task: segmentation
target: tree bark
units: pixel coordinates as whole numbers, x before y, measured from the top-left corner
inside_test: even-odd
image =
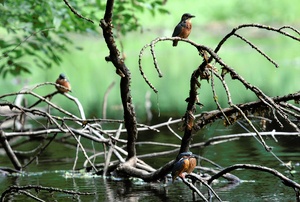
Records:
[[[105,59],[113,63],[116,68],[116,73],[121,76],[120,87],[120,91],[122,102],[124,113],[124,117],[125,127],[127,130],[127,150],[128,154],[127,156],[127,160],[135,156],[136,156],[136,152],[135,143],[138,135],[136,118],[135,111],[133,107],[131,93],[130,89],[131,75],[129,70],[126,66],[124,62],[123,58],[120,57],[120,53],[115,43],[112,27],[112,17],[114,2],[114,0],[108,0],[106,5],[106,9],[104,17],[105,18],[100,21],[100,25],[103,31],[103,35],[110,53]]]

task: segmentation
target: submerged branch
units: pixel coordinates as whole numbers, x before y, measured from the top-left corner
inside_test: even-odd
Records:
[[[215,175],[214,175],[208,180],[208,184],[210,184],[214,181],[213,180],[217,179],[221,177],[225,174],[230,172],[234,170],[241,169],[249,169],[261,171],[269,173],[277,177],[281,180],[282,180],[283,184],[290,187],[295,188],[299,190],[300,188],[300,184],[299,184],[288,178],[276,170],[263,166],[254,165],[250,164],[237,164],[233,165],[224,169]]]
[[[14,194],[15,194],[20,191],[31,190],[33,190],[37,192],[37,193],[40,191],[48,191],[50,195],[50,193],[56,192],[73,195],[95,195],[95,193],[85,192],[81,192],[70,190],[66,190],[52,187],[48,187],[36,185],[17,186],[16,186],[15,184],[15,186],[11,186],[3,192],[0,198],[0,201],[5,201],[5,198],[7,198],[7,195]]]

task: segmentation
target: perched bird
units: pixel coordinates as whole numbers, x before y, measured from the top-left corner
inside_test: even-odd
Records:
[[[197,160],[195,156],[191,156],[187,159],[189,159],[189,166],[185,172],[189,174],[189,173],[193,172],[193,171],[195,168],[197,164]]]
[[[189,157],[187,156],[191,156],[194,154],[191,152],[185,152],[178,154],[178,156],[176,158],[177,161],[184,157],[184,156]]]
[[[60,86],[56,86],[56,89],[61,93],[69,92],[70,91],[71,93],[71,86],[69,82],[64,74],[60,74],[57,80],[56,79],[56,84],[58,84],[62,86],[61,88]]]
[[[191,18],[195,17],[195,16],[188,13],[186,13],[182,15],[181,20],[175,28],[173,33],[172,36],[173,37],[175,37],[188,38],[188,37],[191,32],[192,27]],[[173,42],[173,46],[177,46],[178,42],[179,41],[175,40]]]
[[[172,181],[174,182],[177,177],[179,176],[182,178],[184,178],[185,177],[184,172],[189,173],[191,173],[194,169],[196,166],[197,159],[196,158],[191,152],[184,152],[180,154],[176,157],[177,161],[174,165],[172,171]]]

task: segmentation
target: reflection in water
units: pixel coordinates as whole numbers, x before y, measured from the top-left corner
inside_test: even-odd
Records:
[[[39,184],[45,186],[50,186],[70,190],[74,190],[82,192],[94,192],[96,195],[78,196],[71,196],[66,194],[52,193],[53,194],[46,193],[37,195],[47,201],[119,201],[191,201],[193,200],[191,192],[179,179],[173,183],[164,184],[162,183],[145,183],[135,179],[114,179],[110,178],[78,176],[73,178],[65,178],[63,173],[59,172],[46,172],[41,175],[12,177],[1,177],[1,190],[3,190],[3,185],[16,184],[22,185],[31,184]],[[294,200],[294,195],[293,190],[283,185],[278,179],[272,178],[270,180],[270,174],[263,174],[252,171],[242,170],[244,171],[236,171],[235,174],[242,178],[256,179],[254,180],[245,180],[238,184],[230,184],[225,180],[221,179],[212,185],[213,189],[215,190],[222,200],[237,201],[252,201],[250,200],[260,201],[262,195],[267,202],[275,198],[279,201],[285,200]],[[12,195],[8,197],[13,201],[17,201],[21,200],[26,201],[32,201],[23,195]],[[205,196],[208,196],[207,188],[197,183],[196,185]],[[275,186],[277,190],[273,190]]]
[[[59,147],[56,153],[47,153],[39,158],[39,163],[30,165],[27,169],[25,173],[19,176],[0,176],[0,190],[1,194],[9,185],[39,185],[83,192],[92,192],[96,195],[80,196],[72,196],[65,194],[52,193],[52,194],[42,192],[45,196],[37,195],[48,201],[137,201],[193,201],[191,191],[179,180],[173,183],[145,183],[139,180],[135,179],[103,178],[99,176],[83,175],[84,174],[73,175],[64,169],[73,167],[73,159],[74,150],[71,148],[65,148]],[[222,200],[237,201],[262,201],[260,200],[271,201],[275,200],[282,201],[295,200],[295,195],[293,190],[283,185],[280,180],[276,179],[272,175],[248,170],[241,170],[232,172],[243,181],[239,184],[229,184],[222,178],[212,186]],[[287,169],[283,166],[254,139],[251,137],[216,145],[212,145],[204,148],[193,148],[192,152],[215,162],[221,166],[226,167],[238,163],[247,163],[266,166],[273,168],[290,177]],[[273,147],[273,152],[284,162],[291,162],[295,167],[294,180],[298,180],[300,148],[300,144],[299,137],[294,136],[292,137],[276,137],[279,142],[275,142],[273,138],[266,137],[267,144]],[[233,127],[229,127],[224,130],[218,130],[218,124],[202,131],[203,134],[198,134],[194,136],[193,143],[200,142],[214,136],[236,133],[246,131],[239,131]],[[166,157],[142,159],[157,168],[175,157],[171,155]],[[171,143],[178,143],[177,138],[173,142],[167,132],[165,135],[155,136],[140,135],[139,141],[149,141],[155,138],[160,138]],[[139,154],[156,151],[160,151],[161,147],[147,147],[143,145],[137,148]],[[24,195],[15,194],[8,197],[12,201],[32,201]],[[6,156],[0,156],[1,166],[11,166]],[[201,159],[199,165],[213,168],[217,167]],[[196,185],[205,196],[208,196],[206,187],[196,184]],[[79,159],[78,164],[82,163],[84,159]],[[32,194],[38,194],[33,191]]]
[[[130,180],[121,180],[123,181],[114,182],[110,180],[104,179],[103,181],[106,188],[106,200],[109,201],[142,201],[146,200],[151,201],[169,201],[168,193],[167,188],[163,184],[157,183],[148,183],[134,182]],[[148,197],[151,196],[150,198]]]

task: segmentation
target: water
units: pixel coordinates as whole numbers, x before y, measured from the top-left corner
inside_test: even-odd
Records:
[[[72,174],[71,170],[73,166],[75,151],[74,147],[64,146],[59,143],[54,143],[50,145],[39,159],[27,168],[23,174],[11,176],[0,175],[0,191],[1,193],[11,185],[26,186],[24,185],[38,185],[46,187],[52,187],[75,191],[95,193],[91,195],[76,195],[76,196],[54,192],[42,191],[37,194],[34,190],[30,190],[31,193],[46,201],[160,201],[193,201],[191,191],[179,180],[172,184],[170,181],[166,183],[145,183],[140,180],[132,178],[128,179],[117,178],[113,177],[107,178],[80,173]],[[278,144],[272,137],[265,138],[268,145],[273,147],[273,152],[285,163],[291,161],[294,166],[293,176],[289,173],[287,168],[280,163],[273,155],[265,151],[263,147],[252,137],[242,138],[238,140],[210,146],[203,148],[196,147],[191,149],[194,153],[209,159],[224,167],[230,166],[234,164],[241,164],[245,163],[266,166],[275,169],[299,183],[299,175],[300,145],[298,136],[284,137],[277,136]],[[295,201],[295,194],[292,188],[286,186],[277,178],[270,174],[252,170],[239,170],[231,172],[243,181],[238,184],[231,184],[221,177],[212,187],[223,201]],[[214,136],[223,135],[238,132],[246,132],[243,130],[236,130],[238,126],[234,126],[224,129],[221,127],[221,123],[217,123],[194,136],[193,143],[202,141]],[[146,133],[140,133],[139,141],[156,141],[159,139],[162,141],[169,140],[170,143],[177,143],[180,141],[166,131],[160,134]],[[144,161],[156,168],[158,168],[163,165],[174,157],[174,155],[170,155],[156,158],[145,158]],[[159,146],[153,146],[142,145],[137,146],[138,154],[163,150],[166,148]],[[17,194],[8,196],[11,201],[33,201],[28,196]],[[10,162],[4,154],[0,158],[1,166],[11,166]],[[206,161],[199,161],[200,165],[205,167],[216,168]],[[202,193],[207,196],[207,191],[206,187],[196,184]],[[83,164],[84,158],[81,156],[78,162],[78,168]],[[199,197],[195,199],[202,201]],[[198,169],[193,172],[199,172]],[[96,149],[100,150],[98,146]]]

